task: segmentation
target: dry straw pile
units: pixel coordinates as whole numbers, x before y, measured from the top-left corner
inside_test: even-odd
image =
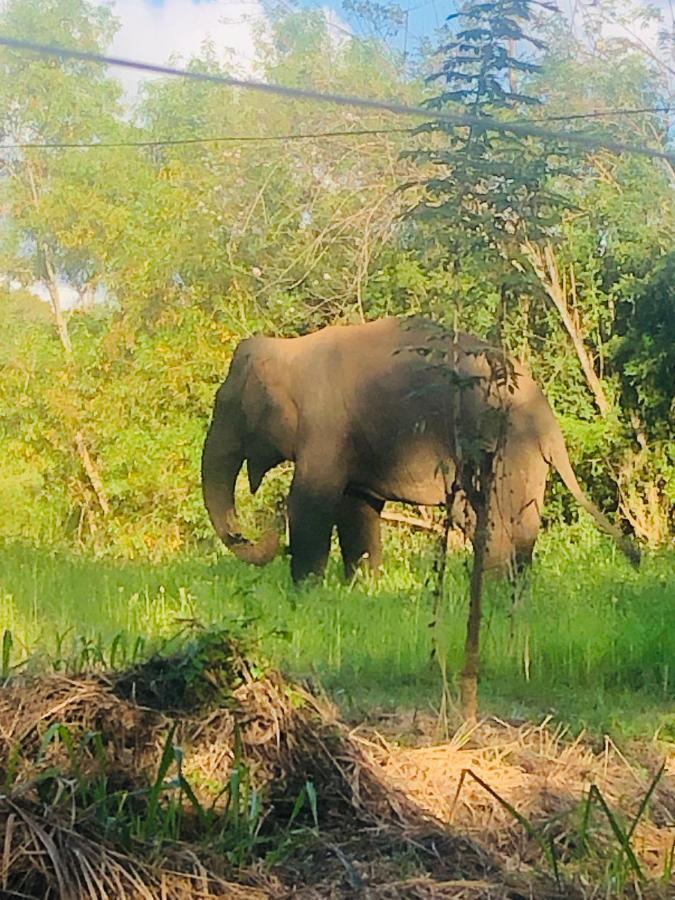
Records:
[[[0,689],[0,896],[29,898],[244,898],[281,897],[454,898],[470,900],[614,896],[568,869],[555,880],[538,843],[487,789],[469,775],[456,797],[461,770],[468,769],[547,833],[562,863],[574,858],[575,848],[567,841],[569,818],[593,781],[614,808],[630,812],[644,795],[655,760],[644,760],[639,770],[610,745],[598,754],[581,740],[566,743],[562,734],[546,727],[517,729],[492,724],[440,745],[408,748],[346,728],[328,705],[274,673],[258,674],[228,639],[219,634],[197,642],[183,654],[167,660],[156,658],[123,674],[68,677],[61,674],[17,678]],[[625,878],[625,896],[670,896],[657,877],[673,838],[673,771],[660,777],[631,842],[648,879]],[[596,831],[596,842],[606,840],[606,829]]]
[[[562,726],[553,727],[547,722],[515,726],[493,719],[458,731],[449,742],[406,748],[370,741],[373,757],[377,759],[391,784],[406,793],[425,812],[475,838],[499,856],[507,868],[521,868],[523,863],[533,863],[540,857],[540,845],[508,808],[512,807],[536,826],[539,833],[553,840],[558,856],[563,862],[574,858],[589,791],[593,784],[622,824],[637,819],[630,843],[643,873],[656,880],[667,870],[675,847],[675,751],[664,744],[634,744],[629,750],[630,759],[607,737],[599,748],[582,733],[573,741]],[[598,803],[590,808],[588,832],[596,848],[606,860],[617,848],[610,821]],[[638,816],[644,799],[661,769],[647,808]]]

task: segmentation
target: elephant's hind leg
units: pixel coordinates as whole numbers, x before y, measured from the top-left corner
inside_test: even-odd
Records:
[[[338,507],[337,520],[338,537],[343,558],[346,578],[351,578],[361,562],[365,561],[370,571],[375,572],[381,564],[382,558],[381,529],[380,514],[384,504],[380,501],[348,495],[344,495]]]

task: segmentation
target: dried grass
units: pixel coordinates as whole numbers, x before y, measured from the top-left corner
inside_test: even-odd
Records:
[[[612,809],[625,818],[634,817],[665,755],[666,769],[654,793],[649,809],[638,825],[631,843],[643,870],[653,877],[661,876],[675,841],[675,752],[664,744],[658,753],[643,753],[646,748],[634,747],[631,755],[638,761],[631,762],[608,737],[600,751],[582,734],[572,741],[563,728],[529,724],[516,727],[492,719],[469,732],[461,731],[449,742],[414,748],[393,748],[387,743],[369,742],[369,746],[391,783],[435,818],[473,836],[499,855],[507,867],[520,867],[523,862],[531,862],[539,856],[536,845],[510,813],[472,777],[465,778],[457,796],[462,771],[469,769],[538,827],[553,835],[561,858],[568,858],[573,848],[565,845],[575,815],[579,813],[592,783],[596,785]],[[609,825],[599,812],[594,812],[594,837],[599,841]]]
[[[159,897],[175,900],[229,898],[233,900],[262,900],[271,896],[270,891],[231,882],[206,869],[193,854],[176,854],[162,865],[148,865],[141,858],[117,851],[98,840],[93,840],[55,818],[54,822],[34,802],[0,796],[0,832],[2,836],[2,863],[0,867],[0,889],[3,897],[56,898],[71,900],[114,898],[118,900],[152,900]],[[173,867],[179,861],[181,869]]]
[[[233,692],[226,705],[203,709],[196,715],[141,706],[132,698],[149,694],[142,688],[143,667],[122,677],[49,675],[15,680],[0,690],[0,783],[11,783],[11,789],[0,795],[0,884],[5,896],[102,898],[107,897],[161,897],[294,896],[304,888],[318,896],[349,896],[349,877],[339,861],[327,884],[324,877],[331,867],[321,868],[303,885],[294,884],[292,873],[285,871],[290,887],[270,876],[256,877],[265,887],[237,886],[198,844],[186,852],[167,851],[165,860],[149,862],[149,847],[139,847],[136,855],[121,852],[92,831],[91,823],[76,809],[68,788],[75,776],[73,761],[63,741],[44,739],[57,724],[66,726],[73,743],[78,746],[76,778],[94,778],[104,768],[110,787],[143,793],[156,776],[168,732],[175,725],[174,739],[185,750],[184,774],[205,805],[213,799],[213,785],[227,785],[237,754],[242,754],[254,785],[263,792],[272,816],[287,822],[296,797],[309,779],[314,783],[319,798],[322,831],[348,838],[365,829],[395,832],[402,847],[431,835],[447,843],[447,854],[470,879],[496,874],[498,868],[480,848],[461,836],[451,840],[437,822],[385,781],[378,763],[359,745],[353,742],[331,707],[273,673],[262,679],[255,679],[242,659]],[[59,772],[58,797],[46,804],[40,800],[37,785],[41,773]],[[103,762],[85,738],[93,732],[99,733],[106,757]]]
[[[296,897],[306,900],[349,897],[478,900],[559,899],[553,880],[536,872],[545,866],[538,846],[499,803],[470,777],[454,802],[461,771],[469,768],[533,822],[553,835],[562,859],[573,852],[566,844],[571,818],[593,782],[614,809],[630,814],[638,808],[659,758],[644,751],[642,765],[630,762],[609,741],[599,752],[581,737],[574,741],[547,725],[514,727],[493,721],[442,744],[404,748],[371,732],[366,735],[347,729],[331,706],[273,673],[259,680],[239,658],[233,690],[227,702],[203,707],[196,713],[140,705],[135,699],[151,697],[154,683],[143,683],[149,672],[142,667],[119,676],[48,676],[19,679],[0,689],[0,783],[12,784],[0,797],[0,896],[85,898]],[[73,776],[72,760],[62,742],[43,740],[54,723],[65,724],[75,740],[97,731],[105,751],[105,771],[112,787],[143,791],[154,780],[169,729],[184,750],[184,774],[204,804],[213,800],[215,787],[226,785],[238,754],[242,754],[254,785],[264,793],[269,825],[287,822],[296,797],[310,779],[318,796],[321,833],[288,860],[270,869],[234,871],[198,844],[163,847],[161,859],[145,845],[126,853],[103,838],[67,798],[68,792],[46,805],[35,787],[41,772],[58,771],[65,787]],[[673,756],[632,843],[645,872],[658,876],[674,839],[675,760]],[[77,762],[77,777],[96,776],[103,762],[86,742]],[[595,887],[578,883],[566,889],[565,897],[599,897]]]

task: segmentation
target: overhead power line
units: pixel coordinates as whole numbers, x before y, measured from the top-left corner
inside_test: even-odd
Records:
[[[669,113],[673,107],[667,106],[657,106],[653,107],[631,108],[621,108],[598,110],[586,113],[582,113],[553,116],[546,116],[539,119],[526,120],[529,121],[541,121],[545,122],[560,121],[570,121],[584,119],[590,119],[608,117],[620,117],[640,114],[661,113]]]
[[[142,147],[155,147],[215,143],[255,143],[302,140],[326,138],[361,136],[397,133],[409,133],[414,129],[403,127],[399,128],[383,128],[324,131],[268,135],[225,135],[221,136],[168,139],[119,141],[73,142],[30,142],[7,144],[0,144],[0,149],[70,149]]]
[[[41,142],[31,141],[0,144],[0,150],[23,149],[102,149],[125,148],[145,148],[216,143],[264,143],[394,134],[411,133],[416,129],[412,127],[394,128],[349,129],[266,135],[227,135],[185,138],[74,142]],[[670,111],[671,107],[644,107],[631,109],[626,108],[602,110],[592,112],[561,116],[548,116],[527,121],[537,122],[560,121],[609,117],[620,117],[637,114],[666,113]]]
[[[493,119],[438,111],[419,106],[411,106],[395,101],[386,101],[333,93],[325,93],[306,88],[290,87],[253,80],[213,74],[130,60],[111,56],[0,36],[0,45],[16,50],[36,53],[45,56],[120,67],[156,74],[183,78],[200,82],[251,90],[292,99],[328,103],[396,114],[416,118],[432,119],[456,126],[486,129],[574,144],[591,149],[605,149],[618,153],[629,153],[675,161],[675,152],[630,144],[584,134],[557,132],[530,123],[498,121]]]

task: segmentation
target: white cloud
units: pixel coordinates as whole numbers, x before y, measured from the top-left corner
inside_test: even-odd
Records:
[[[264,22],[264,11],[260,0],[166,0],[160,3],[143,0],[115,0],[110,4],[121,25],[110,49],[111,54],[130,59],[161,64],[166,64],[172,56],[179,56],[184,62],[197,53],[205,40],[212,41],[219,59],[242,72],[252,72],[254,58],[254,29]],[[116,69],[115,74],[123,83],[127,91],[134,91],[145,76],[137,75],[128,70]]]

